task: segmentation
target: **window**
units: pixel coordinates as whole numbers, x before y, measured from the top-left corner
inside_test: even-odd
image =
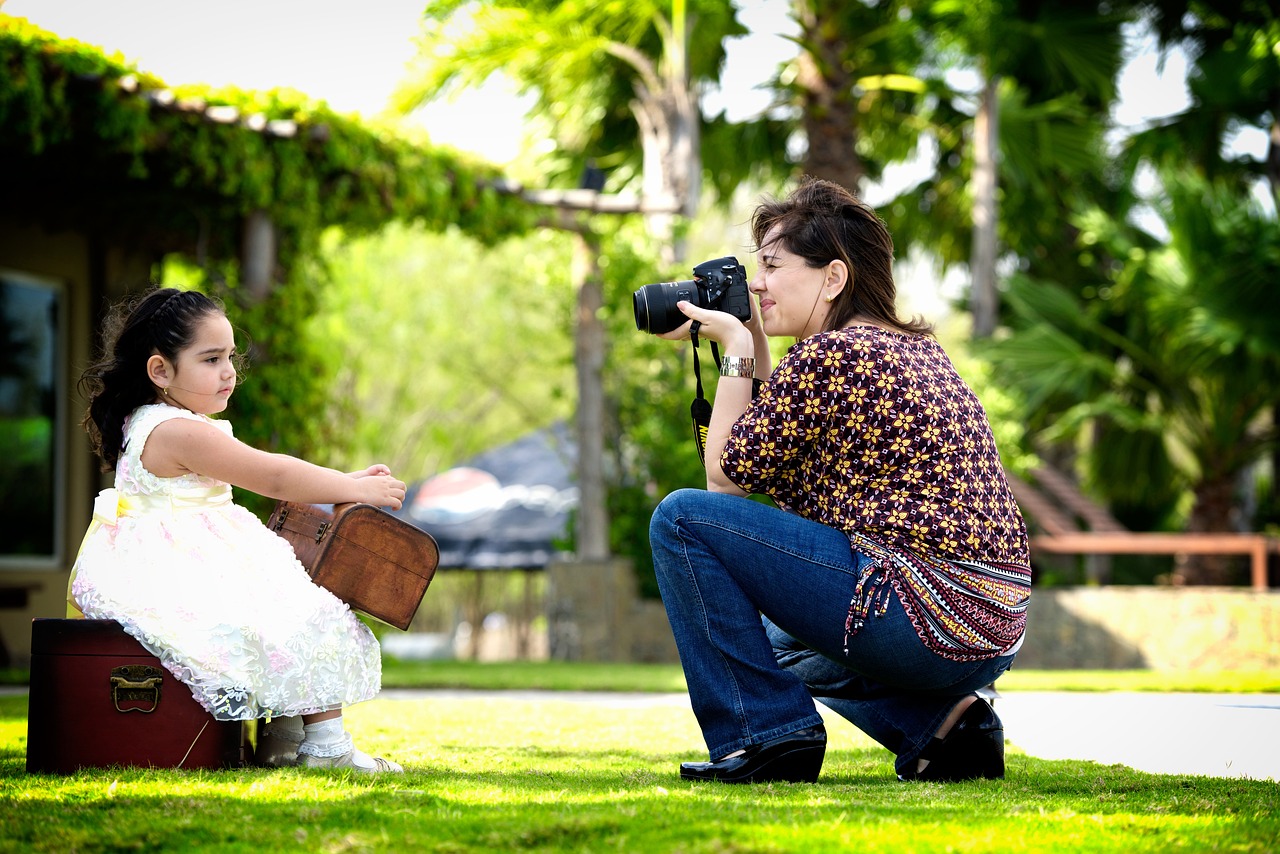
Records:
[[[0,450],[0,557],[0,567],[58,566],[60,562],[62,537],[63,431],[67,394],[64,373],[65,330],[63,326],[64,292],[60,284],[0,268]]]

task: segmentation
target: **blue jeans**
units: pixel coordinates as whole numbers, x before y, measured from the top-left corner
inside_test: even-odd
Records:
[[[670,493],[655,511],[649,527],[657,580],[677,644],[693,707],[713,761],[742,748],[821,723],[815,697],[897,755],[897,771],[913,768],[916,758],[960,699],[993,681],[1012,664],[1012,654],[976,662],[956,662],[937,655],[924,646],[894,592],[882,617],[873,614],[845,646],[845,624],[861,570],[871,559],[854,552],[844,532],[742,497],[689,489]]]

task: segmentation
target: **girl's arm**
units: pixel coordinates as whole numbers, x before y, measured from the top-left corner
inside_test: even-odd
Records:
[[[193,473],[223,481],[268,497],[304,503],[336,503],[359,502],[400,509],[405,495],[405,484],[390,475],[389,469],[380,465],[348,474],[313,464],[294,457],[257,450],[227,435],[213,425],[183,418],[168,420],[155,427],[147,441],[142,456],[144,466],[156,476],[171,477]]]

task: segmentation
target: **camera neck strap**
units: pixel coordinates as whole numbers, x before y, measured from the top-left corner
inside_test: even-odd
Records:
[[[693,364],[696,382],[696,395],[691,405],[691,414],[695,443],[701,461],[705,464],[705,448],[712,411],[712,403],[705,397],[700,367],[698,330],[701,324],[695,320],[691,327],[690,338],[693,348]],[[717,343],[712,339],[711,346],[714,362],[718,367],[720,359]]]

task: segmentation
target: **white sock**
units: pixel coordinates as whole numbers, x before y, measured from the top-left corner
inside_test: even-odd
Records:
[[[325,758],[340,756],[351,750],[351,741],[343,726],[341,716],[310,724],[303,725],[304,740],[299,747],[299,753]]]
[[[353,765],[370,770],[377,766],[372,758],[355,747],[349,734],[345,731],[341,716],[312,724],[306,724],[303,728],[305,739],[299,747],[299,752],[323,758],[330,758],[343,755],[350,751]]]

